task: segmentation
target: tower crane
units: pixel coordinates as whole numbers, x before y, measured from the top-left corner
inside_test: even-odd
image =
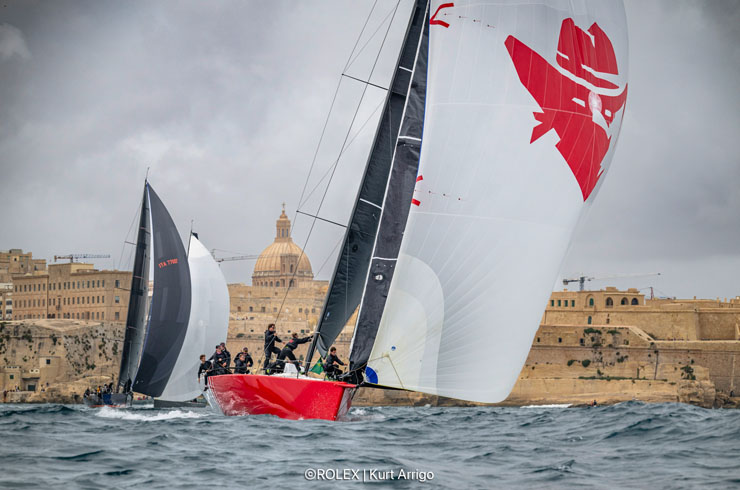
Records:
[[[71,263],[75,261],[75,259],[103,258],[108,258],[112,257],[108,254],[68,254],[66,255],[58,255],[60,256],[55,255],[54,260],[55,262],[62,259],[68,259]]]
[[[259,258],[259,255],[242,255],[226,257],[216,258],[216,249],[212,249],[211,253],[215,261],[219,263],[226,261],[253,260]]]
[[[563,279],[563,284],[567,286],[570,283],[575,282],[579,282],[579,291],[583,291],[586,280],[587,281],[595,280],[612,279],[636,277],[658,276],[662,273],[656,272],[654,273],[644,273],[624,274],[620,274],[608,276],[595,277],[581,276],[577,278]]]

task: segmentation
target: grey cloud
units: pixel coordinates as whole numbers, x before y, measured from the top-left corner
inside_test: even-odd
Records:
[[[0,60],[6,60],[15,56],[24,59],[30,58],[31,54],[26,44],[22,33],[18,28],[6,23],[2,23],[0,26]]]

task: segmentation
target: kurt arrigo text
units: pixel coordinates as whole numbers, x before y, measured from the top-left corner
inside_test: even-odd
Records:
[[[304,471],[305,479],[311,481],[317,480],[328,481],[342,481],[346,480],[367,482],[393,480],[411,480],[421,482],[429,481],[434,479],[434,473],[430,471],[399,469],[369,469],[309,468]]]

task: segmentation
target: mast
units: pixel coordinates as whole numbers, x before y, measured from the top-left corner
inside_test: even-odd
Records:
[[[316,330],[318,334],[313,338],[306,356],[306,370],[309,366],[316,348],[324,357],[330,347],[360,303],[382,210],[381,206],[387,185],[393,157],[393,150],[398,137],[403,113],[411,82],[413,65],[422,31],[423,16],[426,8],[427,0],[417,0],[411,16],[382,114],[348,226]]]
[[[130,388],[137,370],[143,345],[145,333],[146,304],[148,295],[148,286],[150,255],[150,240],[149,201],[148,197],[149,183],[145,181],[138,232],[134,264],[132,275],[123,350],[118,380],[118,386],[119,390],[128,384]]]

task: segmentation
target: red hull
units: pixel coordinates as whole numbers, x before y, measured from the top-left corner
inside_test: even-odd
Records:
[[[235,374],[208,377],[209,390],[224,415],[252,415],[269,414],[288,419],[315,419],[336,420],[348,412],[356,386],[348,383],[308,378],[300,378],[260,375],[251,375]]]

